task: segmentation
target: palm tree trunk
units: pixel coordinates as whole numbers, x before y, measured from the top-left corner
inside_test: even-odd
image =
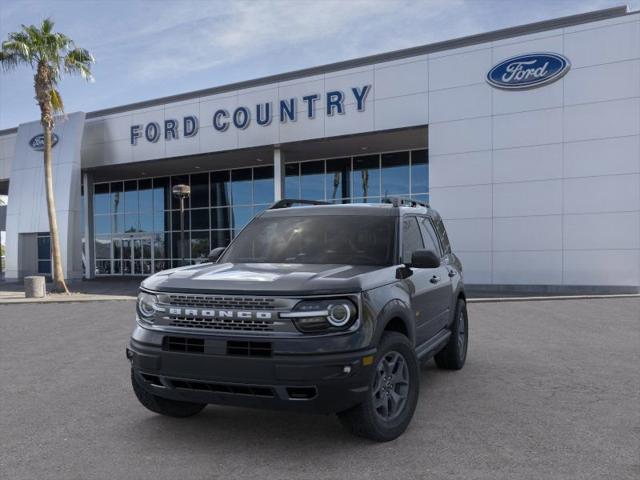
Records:
[[[45,143],[44,156],[44,162],[45,180],[47,203],[48,217],[50,229],[52,256],[53,291],[70,293],[66,285],[63,271],[62,264],[57,221],[53,188],[51,140],[52,129],[50,125],[44,124],[44,139]]]

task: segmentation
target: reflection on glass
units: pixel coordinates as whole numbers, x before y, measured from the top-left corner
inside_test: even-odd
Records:
[[[123,254],[122,249],[122,243],[121,239],[113,239],[113,258],[116,259],[121,259]]]
[[[138,194],[137,187],[137,181],[133,180],[124,182],[124,212],[138,212],[139,208]]]
[[[140,212],[151,212],[153,209],[153,200],[152,179],[143,179],[138,181],[138,190],[139,208]]]
[[[211,233],[211,249],[219,247],[226,247],[230,243],[231,239],[231,234],[229,230],[213,230]]]
[[[181,212],[178,210],[172,212],[172,230],[177,231],[181,231]],[[188,209],[184,213],[184,231],[190,229],[189,224],[190,215]]]
[[[111,242],[110,237],[96,237],[95,242],[95,255],[97,259],[107,259],[111,258],[111,253],[110,244]]]
[[[379,155],[369,155],[371,156],[354,157],[353,162],[352,182],[353,186],[353,196],[363,198],[365,202],[371,197],[376,197],[380,196],[380,176]]]
[[[231,204],[230,189],[230,171],[223,171],[221,172],[211,172],[210,176],[211,180],[211,207],[226,206]]]
[[[253,187],[254,191],[253,196],[253,203],[261,204],[262,203],[272,203],[274,199],[274,191],[273,168],[272,166],[264,166],[266,167],[254,168],[253,175]]]
[[[285,193],[285,198],[300,198],[300,180],[299,175],[300,163],[295,163],[291,164],[285,164],[285,183],[284,187]]]
[[[167,230],[169,230],[170,226],[170,215],[167,211],[162,213],[155,213],[153,217],[154,227],[154,232],[161,232]]]
[[[94,185],[93,209],[95,214],[110,214],[110,204],[109,183],[104,184],[98,184]]]
[[[233,228],[237,231],[242,228],[250,221],[253,216],[253,211],[252,207],[236,207],[234,206],[232,210],[232,224]]]
[[[94,218],[94,229],[96,235],[107,234],[111,232],[111,215],[96,215]]]
[[[116,214],[123,213],[124,209],[123,204],[123,182],[111,182],[111,213],[115,215]]]
[[[210,217],[209,209],[194,209],[190,211],[191,213],[191,229],[196,230],[202,230],[209,229],[209,215]]]
[[[311,200],[324,200],[325,196],[324,189],[324,161],[314,161],[312,162],[305,162],[301,163],[301,176],[300,178],[301,198]]]
[[[426,193],[429,191],[428,184],[428,151],[426,150],[411,151],[411,164],[412,162],[411,170],[412,184],[411,189],[412,193]]]
[[[348,199],[350,196],[350,186],[349,175],[351,167],[351,162],[350,158],[344,158],[342,159],[337,159],[327,160],[326,165],[326,199],[334,203],[341,203],[343,199]]]
[[[252,175],[251,168],[245,169],[231,170],[232,190],[232,201],[234,205],[252,205],[252,187],[251,183]]]
[[[205,207],[209,206],[209,173],[203,173],[199,174],[191,174],[191,208]]]
[[[168,177],[161,178],[153,178],[153,207],[156,212],[165,210],[170,208],[171,204],[170,182]]]
[[[211,229],[227,229],[231,227],[230,208],[226,207],[221,208],[215,208],[211,209]]]
[[[209,244],[209,232],[191,232],[191,258],[198,258],[202,259],[207,257],[210,251]]]
[[[189,185],[189,175],[178,175],[171,177],[171,186],[172,188],[177,185]],[[171,194],[171,204],[173,209],[180,209],[180,200]],[[184,208],[190,208],[190,196],[184,200]]]
[[[168,253],[169,235],[167,234],[156,234],[154,237],[154,258],[159,259],[166,258]]]
[[[124,233],[133,233],[139,231],[139,217],[137,213],[128,213],[124,215]]]
[[[140,231],[147,232],[152,232],[153,230],[153,214],[149,213],[141,213],[139,217],[139,227]]]
[[[382,196],[397,195],[405,195],[409,194],[409,152],[397,152],[393,153],[382,154],[381,159],[382,173],[381,171],[382,185]]]

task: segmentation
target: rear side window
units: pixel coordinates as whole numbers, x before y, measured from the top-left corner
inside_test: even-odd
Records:
[[[424,245],[416,217],[410,216],[412,217],[404,217],[402,223],[402,263],[409,263],[413,252],[418,249],[423,249]]]
[[[419,221],[423,236],[426,249],[431,250],[437,254],[442,257],[443,253],[431,222],[427,217],[421,217]]]
[[[444,254],[448,254],[451,253],[451,248],[447,233],[443,222],[441,217],[437,215],[437,217],[433,219],[435,228],[438,235],[441,243],[444,250]]]

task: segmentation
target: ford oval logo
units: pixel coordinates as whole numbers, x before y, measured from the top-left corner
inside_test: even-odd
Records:
[[[34,150],[39,151],[44,151],[45,145],[44,138],[44,134],[38,134],[31,138],[29,144]],[[54,133],[52,133],[52,148],[58,143],[59,137]]]
[[[497,88],[510,90],[534,88],[548,84],[560,78],[566,74],[570,68],[570,63],[568,59],[560,54],[550,53],[534,53],[513,57],[505,60],[493,67],[487,75],[487,82]]]

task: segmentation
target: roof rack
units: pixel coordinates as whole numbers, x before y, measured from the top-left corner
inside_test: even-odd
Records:
[[[382,199],[382,203],[392,204],[393,207],[407,206],[412,207],[416,207],[421,206],[426,208],[430,208],[428,203],[412,199],[402,197],[398,197],[394,196],[395,197],[386,197]]]
[[[330,202],[312,200],[298,199],[283,199],[276,202],[268,208],[271,209],[276,209],[287,208],[291,207],[295,205],[330,205]]]

